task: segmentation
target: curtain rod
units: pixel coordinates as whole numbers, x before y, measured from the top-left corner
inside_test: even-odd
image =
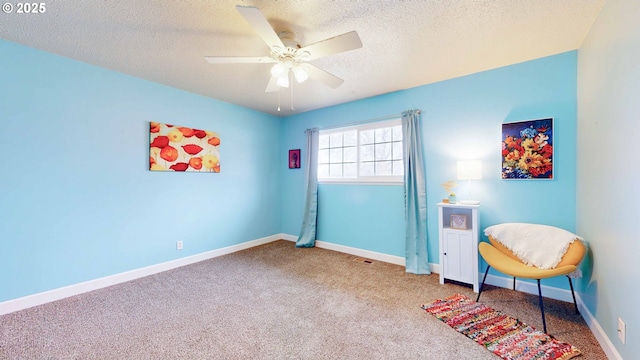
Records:
[[[401,114],[395,114],[393,115],[389,115],[387,116],[364,120],[348,123],[319,128],[319,130],[328,130],[338,128],[353,126],[360,125],[368,123],[381,121],[388,120],[401,117],[403,115]],[[417,113],[420,114],[422,110],[417,110]]]

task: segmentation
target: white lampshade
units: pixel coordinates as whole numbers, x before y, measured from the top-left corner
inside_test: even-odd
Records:
[[[288,73],[288,69],[286,65],[280,62],[277,62],[271,69],[271,73],[272,75],[280,78],[286,76]]]
[[[481,165],[481,161],[477,160],[466,160],[462,161],[457,161],[457,180],[478,180],[482,178]]]
[[[277,78],[276,83],[277,86],[288,88],[289,86],[289,80],[288,76],[282,76]]]

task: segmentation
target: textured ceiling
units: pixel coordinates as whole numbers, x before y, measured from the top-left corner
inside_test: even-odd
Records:
[[[0,14],[0,38],[8,40],[173,87],[280,116],[284,116],[439,81],[577,49],[600,11],[606,0],[385,0],[371,1],[311,0],[245,1],[239,0],[149,1],[109,0],[97,1],[53,0],[45,2],[47,12],[40,14]],[[290,109],[291,92],[287,89],[279,91],[283,111],[277,112],[278,93],[264,93],[270,74],[270,64],[208,64],[203,56],[268,56],[269,49],[236,10],[234,5],[257,6],[276,31],[294,31],[299,44],[303,46],[354,30],[358,33],[364,45],[359,49],[311,61],[317,66],[345,80],[344,84],[335,90],[311,80],[293,87],[293,105],[295,110]]]

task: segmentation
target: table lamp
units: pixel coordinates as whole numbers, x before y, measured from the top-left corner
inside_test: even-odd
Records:
[[[477,160],[466,160],[462,161],[457,161],[457,180],[468,180],[469,185],[471,180],[478,180],[482,178],[481,165],[481,161]],[[476,200],[462,200],[458,203],[469,205],[476,205],[480,204],[480,201]]]

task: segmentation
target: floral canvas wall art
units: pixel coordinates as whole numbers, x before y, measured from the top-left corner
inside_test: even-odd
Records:
[[[150,145],[149,170],[154,171],[207,172],[220,173],[220,148],[221,141],[219,135],[215,132],[154,122],[150,122]]]
[[[502,179],[553,179],[553,118],[545,118],[543,119],[531,120],[502,124]]]

